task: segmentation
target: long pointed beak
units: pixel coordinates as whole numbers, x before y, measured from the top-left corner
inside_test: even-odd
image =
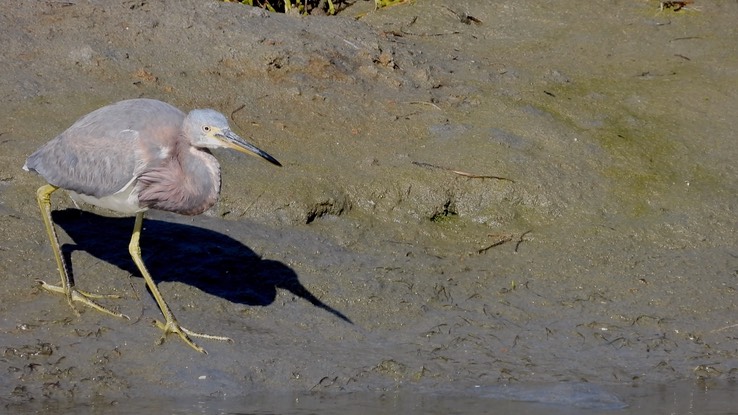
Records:
[[[215,136],[222,140],[227,147],[250,155],[260,157],[277,166],[283,166],[275,158],[262,150],[249,143],[229,129],[224,129]]]

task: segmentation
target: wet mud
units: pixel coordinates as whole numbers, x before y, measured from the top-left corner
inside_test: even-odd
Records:
[[[375,11],[361,0],[337,17],[294,17],[217,1],[22,2],[0,12],[2,95],[0,138],[0,365],[0,403],[4,406],[97,404],[106,406],[141,397],[222,399],[263,394],[396,392],[465,395],[483,387],[486,398],[541,402],[629,404],[608,389],[688,382],[709,390],[733,382],[738,374],[738,170],[734,115],[738,110],[735,2],[696,2],[681,10],[660,9],[659,2],[493,2],[424,0]],[[157,345],[161,333],[151,322],[162,317],[126,251],[134,220],[96,209],[78,210],[66,196],[54,195],[55,219],[77,285],[83,290],[122,295],[105,304],[132,317],[129,322],[84,309],[77,316],[63,298],[40,290],[35,281],[59,278],[34,197],[42,179],[20,170],[27,155],[86,113],[107,103],[134,97],[158,98],[186,110],[211,106],[227,115],[234,130],[280,160],[282,169],[228,151],[216,153],[224,171],[221,201],[203,216],[187,217],[160,212],[148,213],[141,242],[143,258],[183,326],[234,339],[233,343],[199,341],[210,353],[201,356],[174,336]]]

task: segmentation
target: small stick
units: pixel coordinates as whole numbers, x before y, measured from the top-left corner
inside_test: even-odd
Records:
[[[713,332],[719,332],[725,330],[734,328],[738,327],[738,324],[734,324],[710,331]]]
[[[431,102],[421,101],[409,101],[408,104],[409,104],[428,105],[433,107],[440,111],[442,111],[442,109],[435,104]]]
[[[484,248],[479,249],[477,252],[479,254],[485,253],[488,250],[495,247],[503,244],[512,240],[512,235],[504,235],[503,238]]]
[[[241,105],[233,111],[231,112],[230,116],[231,120],[235,121],[234,117],[235,113],[244,109],[246,105],[244,104]]]
[[[422,162],[413,161],[412,164],[422,167],[426,167],[444,170],[449,171],[458,175],[471,178],[486,179],[492,179],[508,181],[514,183],[514,181],[505,177],[489,175],[479,175],[453,169],[428,163]]]
[[[524,237],[532,231],[533,230],[527,230],[521,234],[515,246],[514,252],[518,252],[518,249],[524,240]]]

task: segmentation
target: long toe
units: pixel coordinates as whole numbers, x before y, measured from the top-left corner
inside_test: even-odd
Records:
[[[234,341],[228,337],[205,334],[191,331],[179,325],[176,320],[170,320],[164,323],[157,320],[153,322],[164,332],[162,337],[158,343],[159,344],[163,343],[168,334],[177,334],[184,342],[197,351],[206,354],[208,352],[203,348],[195,343],[191,338],[192,337],[202,338],[212,340],[232,342]]]
[[[71,287],[66,289],[60,286],[49,284],[39,279],[38,282],[42,288],[50,292],[59,293],[66,295],[74,311],[78,314],[78,312],[73,303],[77,302],[101,312],[120,318],[130,319],[127,315],[111,310],[97,303],[92,299],[109,298],[122,298],[118,295],[111,295],[97,294],[81,291],[73,287]]]

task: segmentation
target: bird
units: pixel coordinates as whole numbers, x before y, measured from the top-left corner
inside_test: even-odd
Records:
[[[79,315],[75,303],[115,316],[128,319],[126,315],[107,308],[95,301],[102,298],[120,298],[115,295],[94,294],[77,289],[69,276],[51,214],[51,195],[58,189],[66,190],[75,204],[82,202],[135,217],[129,252],[164,317],[164,322],[154,322],[164,332],[157,344],[162,344],[168,335],[175,334],[198,352],[208,353],[192,339],[199,338],[232,342],[231,338],[195,332],[181,326],[163,298],[142,259],[139,243],[145,211],[152,209],[187,215],[199,215],[214,205],[219,197],[221,185],[220,166],[210,149],[224,148],[232,149],[261,158],[277,166],[282,166],[275,158],[251,144],[232,131],[224,115],[212,109],[195,109],[186,114],[170,104],[155,99],[140,98],[124,100],[102,107],[83,116],[66,130],[46,143],[27,158],[22,169],[39,174],[47,183],[38,188],[36,196],[61,279],[60,286],[39,280],[40,287],[52,292],[64,294],[73,311]]]

